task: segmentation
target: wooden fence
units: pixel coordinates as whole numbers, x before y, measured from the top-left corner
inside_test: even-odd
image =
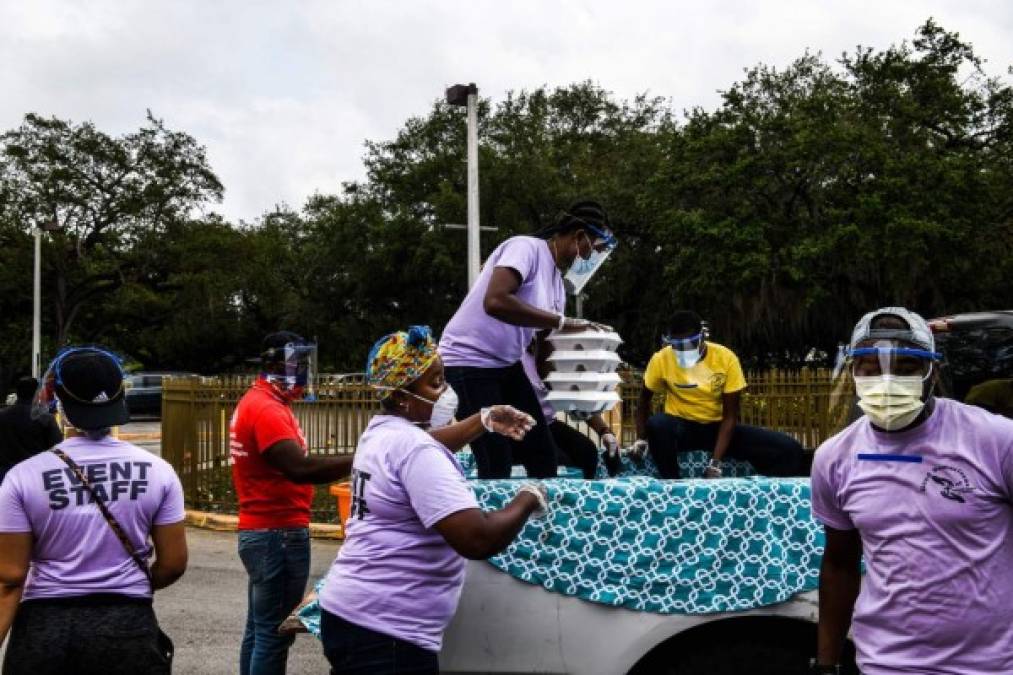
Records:
[[[231,479],[229,444],[229,423],[237,402],[253,380],[249,377],[167,378],[163,384],[162,435],[162,456],[174,466],[182,481],[189,508],[233,513],[237,507]],[[830,374],[824,370],[774,371],[747,374],[750,385],[742,401],[741,422],[790,433],[806,447],[815,447],[840,427],[840,416],[832,405]],[[292,406],[305,434],[311,452],[328,455],[352,453],[370,418],[379,410],[373,391],[365,385],[361,375],[324,376],[317,389],[317,401],[298,401]],[[641,375],[634,371],[624,371],[621,389],[622,403],[604,416],[625,447],[636,440],[635,417],[639,402]],[[335,519],[335,502],[326,489],[317,488],[313,508],[314,521],[327,521]],[[655,410],[663,407],[663,396],[654,397]],[[576,426],[588,434],[584,423]]]

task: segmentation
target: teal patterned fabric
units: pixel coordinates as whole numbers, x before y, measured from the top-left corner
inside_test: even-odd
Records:
[[[488,562],[511,576],[556,592],[593,602],[645,612],[695,614],[745,610],[781,602],[798,593],[815,589],[824,545],[823,529],[810,512],[810,486],[808,478],[768,478],[756,476],[716,480],[688,479],[669,481],[642,476],[593,481],[558,479],[544,481],[549,493],[550,513],[548,519],[529,521],[511,547]],[[484,510],[500,509],[516,495],[518,480],[473,481],[479,503]],[[312,631],[319,623],[319,608],[312,606],[303,610],[303,621]]]
[[[811,517],[809,480],[753,477],[716,480],[691,479],[670,481],[641,477],[596,481],[547,480],[552,506],[549,521],[530,521],[506,552],[490,560],[491,564],[518,579],[585,600],[639,611],[694,614],[744,610],[781,602],[802,591],[815,590],[823,547],[823,528]],[[474,488],[483,509],[499,509],[515,495],[517,481],[475,481]]]

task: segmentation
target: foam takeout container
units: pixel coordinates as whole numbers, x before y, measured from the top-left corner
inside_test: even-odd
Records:
[[[555,391],[601,391],[605,392],[614,390],[621,382],[619,374],[612,372],[569,372],[553,371],[543,380],[549,389]]]
[[[592,350],[588,351],[574,350],[556,350],[546,359],[552,365],[554,370],[561,373],[587,372],[594,373],[614,373],[622,361],[615,352],[606,350]]]

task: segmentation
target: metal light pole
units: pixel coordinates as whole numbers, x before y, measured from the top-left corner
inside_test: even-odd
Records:
[[[33,310],[32,366],[32,378],[40,378],[41,364],[41,240],[43,231],[55,231],[59,229],[59,225],[55,219],[33,228],[34,240]]]
[[[467,85],[458,84],[446,89],[446,100],[448,104],[467,107],[467,179],[468,231],[467,254],[468,284],[470,289],[477,280],[480,268],[479,184],[478,179],[478,121],[477,117],[478,89],[474,82]]]
[[[41,353],[41,240],[42,230],[38,227],[33,229],[34,237],[34,266],[33,289],[33,327],[31,376],[37,379],[40,375]]]

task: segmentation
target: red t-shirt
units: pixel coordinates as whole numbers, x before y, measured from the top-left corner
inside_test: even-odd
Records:
[[[230,453],[233,472],[233,480],[239,503],[239,529],[256,529],[298,527],[307,527],[310,521],[310,510],[314,486],[297,484],[289,480],[265,460],[261,453],[279,441],[290,439],[298,443],[305,453],[307,449],[306,439],[290,407],[278,395],[271,384],[259,379],[240,400],[230,423]]]

